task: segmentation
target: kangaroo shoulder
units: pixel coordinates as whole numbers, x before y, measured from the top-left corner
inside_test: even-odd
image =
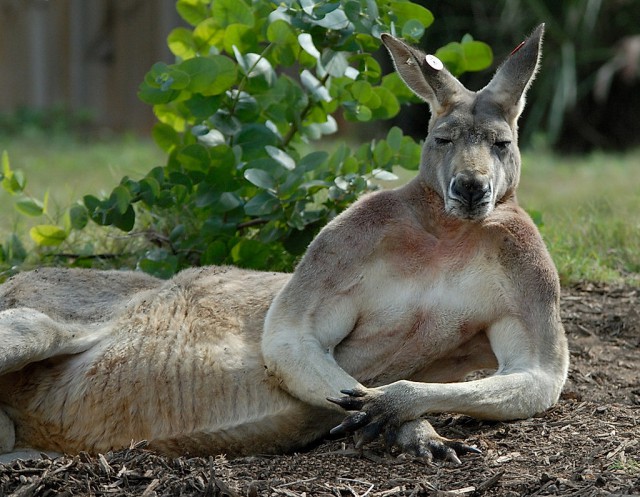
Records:
[[[558,299],[559,291],[559,283],[557,271],[540,233],[529,215],[516,204],[498,207],[487,223],[487,227],[492,231],[493,242],[496,246],[498,257],[507,274],[513,279],[517,286],[530,293],[538,295],[545,295],[554,300]]]
[[[305,259],[317,260],[318,256],[338,257],[348,259],[360,259],[372,253],[398,219],[405,215],[406,206],[394,190],[376,192],[365,196],[330,222],[318,235],[308,248]]]
[[[335,289],[344,285],[350,287],[362,272],[363,267],[376,251],[398,219],[405,215],[406,206],[394,190],[375,192],[364,196],[324,227],[309,246],[306,253],[294,273],[293,281],[308,288],[317,287],[329,287]]]

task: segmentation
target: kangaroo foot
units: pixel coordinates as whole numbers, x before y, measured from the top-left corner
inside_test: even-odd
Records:
[[[405,422],[396,430],[389,430],[386,434],[386,440],[388,445],[397,447],[403,452],[412,455],[425,458],[430,461],[437,460],[449,461],[455,464],[461,464],[459,456],[469,453],[481,454],[480,450],[476,448],[459,441],[447,439],[439,435],[427,420],[423,419],[418,419]]]

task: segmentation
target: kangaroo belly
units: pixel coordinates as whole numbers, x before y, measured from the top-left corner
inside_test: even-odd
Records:
[[[111,336],[83,354],[53,358],[33,364],[0,378],[0,401],[16,426],[16,446],[71,452],[83,450],[97,452],[128,446],[132,440],[148,440],[152,447],[170,454],[200,454],[225,453],[229,455],[290,450],[310,441],[328,428],[333,416],[315,411],[282,391],[266,374],[260,348],[264,315],[284,275],[263,275],[249,286],[236,278],[227,282],[184,278],[188,283],[175,281],[151,295],[133,301],[122,315],[110,323]]]

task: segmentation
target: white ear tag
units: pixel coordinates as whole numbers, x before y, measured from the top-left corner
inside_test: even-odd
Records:
[[[433,69],[437,71],[443,70],[444,66],[441,60],[434,56],[429,54],[430,55],[426,55],[426,61],[429,66]]]

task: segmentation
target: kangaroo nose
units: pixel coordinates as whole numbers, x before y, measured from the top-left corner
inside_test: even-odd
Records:
[[[454,177],[451,181],[449,189],[449,196],[469,206],[474,206],[480,203],[487,201],[491,194],[492,189],[491,184],[488,180],[478,176],[461,173]]]

